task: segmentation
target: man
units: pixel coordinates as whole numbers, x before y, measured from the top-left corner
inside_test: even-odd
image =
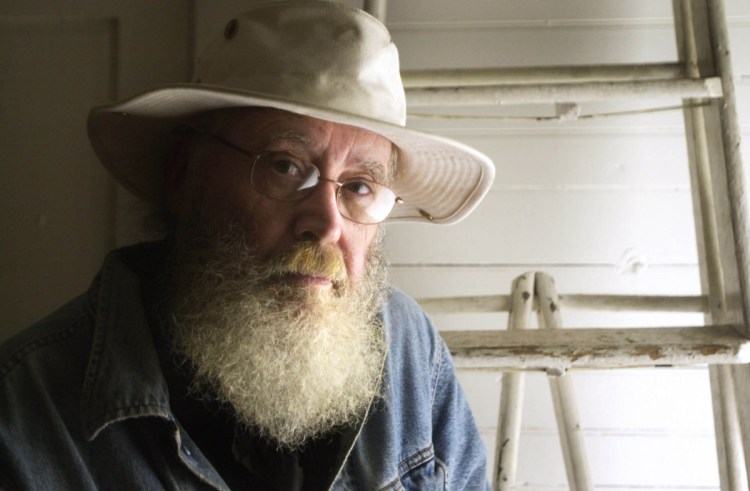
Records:
[[[485,453],[444,343],[414,302],[385,284],[380,225],[387,217],[450,224],[467,215],[491,185],[494,171],[488,158],[457,143],[403,129],[405,107],[396,51],[385,28],[367,13],[323,1],[265,3],[229,22],[220,39],[199,62],[195,83],[157,89],[116,104],[93,109],[89,119],[89,136],[100,159],[123,185],[166,210],[168,231],[166,240],[113,251],[87,293],[7,343],[0,352],[0,483],[8,489],[355,489],[485,489]]]

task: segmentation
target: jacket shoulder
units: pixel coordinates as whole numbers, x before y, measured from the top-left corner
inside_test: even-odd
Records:
[[[416,301],[395,287],[389,287],[383,314],[383,319],[388,339],[391,344],[395,344],[398,350],[402,348],[424,352],[431,352],[442,342],[432,321]]]
[[[86,295],[81,295],[64,305],[54,312],[31,326],[19,332],[0,345],[0,381],[21,364],[38,364],[47,357],[39,355],[83,334],[90,333],[93,326],[93,317]],[[60,359],[49,361],[59,363]]]

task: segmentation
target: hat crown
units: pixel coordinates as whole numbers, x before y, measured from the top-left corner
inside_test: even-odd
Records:
[[[366,13],[348,6],[324,1],[305,0],[265,3],[238,16],[227,24],[222,36],[214,42],[198,60],[195,82],[244,92],[257,93],[323,109],[339,111],[404,127],[406,116],[406,106],[403,85],[400,78],[398,52],[386,28],[378,20]]]
[[[340,124],[355,126],[381,135],[391,141],[398,150],[398,177],[392,186],[402,200],[389,217],[394,220],[414,220],[443,224],[455,223],[469,214],[491,187],[495,171],[490,159],[475,150],[455,141],[405,128],[405,97],[399,71],[398,53],[385,26],[368,14],[348,6],[314,0],[289,0],[259,5],[230,21],[219,39],[198,60],[195,81],[155,88],[118,102],[93,108],[89,114],[88,127],[91,144],[102,162],[123,186],[155,204],[162,200],[165,176],[163,166],[175,130],[203,112],[230,108],[269,107]]]

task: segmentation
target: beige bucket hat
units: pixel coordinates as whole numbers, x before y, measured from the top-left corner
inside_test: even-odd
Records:
[[[396,205],[388,220],[415,220],[441,224],[457,223],[474,209],[489,189],[494,178],[494,167],[490,159],[476,150],[452,140],[407,129],[405,95],[399,72],[398,52],[385,26],[369,14],[349,6],[323,1],[295,0],[260,4],[230,20],[219,39],[198,60],[194,82],[157,88],[120,102],[93,108],[89,114],[88,131],[91,143],[100,160],[122,185],[138,196],[155,203],[161,203],[164,180],[164,163],[172,130],[190,118],[209,110],[252,106],[276,108],[329,121],[363,128],[382,135],[394,143],[399,149],[398,177],[392,188],[405,202]]]

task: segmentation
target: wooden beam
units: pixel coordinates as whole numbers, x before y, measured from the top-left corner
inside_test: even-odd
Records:
[[[669,62],[667,63],[627,64],[561,66],[482,68],[468,69],[437,69],[401,70],[401,78],[406,89],[412,88],[476,86],[512,84],[549,83],[599,81],[626,81],[685,78],[686,74],[684,64]]]
[[[586,82],[547,84],[507,85],[425,88],[406,89],[407,104],[410,108],[430,106],[452,106],[493,105],[597,101],[606,100],[642,100],[646,98],[718,98],[722,96],[721,80],[715,77],[702,79]]]
[[[708,296],[661,296],[627,295],[573,294],[559,295],[560,305],[567,309],[623,311],[664,312],[708,312]],[[507,295],[487,295],[485,296],[471,296],[428,298],[420,298],[416,300],[424,309],[432,314],[508,312],[511,307],[511,297]],[[533,309],[539,310],[536,304]]]
[[[454,358],[457,367],[505,370],[545,370],[562,371],[573,368],[613,368],[750,363],[750,341],[739,335],[736,327],[726,325],[722,326],[615,329],[584,328],[548,330],[498,331],[440,331]]]

